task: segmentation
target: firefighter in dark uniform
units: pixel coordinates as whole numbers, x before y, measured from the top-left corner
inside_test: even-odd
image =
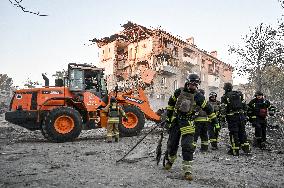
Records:
[[[231,83],[225,83],[224,86],[225,93],[222,97],[220,102],[226,106],[226,118],[228,125],[230,139],[231,147],[229,151],[228,150],[228,154],[236,156],[240,155],[239,154],[240,147],[246,154],[250,153],[250,145],[247,140],[247,137],[245,129],[246,119],[247,119],[245,113],[247,109],[246,103],[244,102],[242,93],[238,91],[232,91],[233,87]]]
[[[270,115],[274,115],[275,111],[275,107],[270,104],[270,103],[271,102],[264,98],[263,94],[260,90],[255,93],[255,98],[251,100],[248,104],[248,112],[249,120],[252,124],[252,125],[255,129],[254,147],[255,146],[263,149],[267,146],[265,144],[266,142],[266,135],[267,121],[268,111]]]
[[[118,142],[119,140],[119,130],[118,128],[120,121],[121,116],[123,116],[127,122],[128,119],[122,107],[117,104],[117,99],[116,101],[115,97],[111,97],[110,102],[104,109],[105,113],[106,111],[108,115],[107,133],[107,137],[106,141],[108,142],[112,142],[113,137],[115,138],[115,142]]]
[[[195,129],[194,140],[194,145],[196,149],[197,142],[199,137],[200,135],[201,141],[201,146],[200,151],[202,152],[206,152],[208,149],[208,129],[209,119],[207,113],[200,107],[198,107],[199,110],[197,111],[196,116],[194,120]],[[205,96],[205,91],[202,89],[198,89],[199,92],[204,96]]]
[[[212,150],[217,150],[218,148],[218,138],[221,127],[215,127],[214,124],[210,123],[208,129],[209,137],[212,148]],[[209,103],[212,107],[219,121],[219,125],[220,123],[220,108],[221,102],[217,100],[217,93],[213,92],[212,91],[209,95],[209,99],[208,101]]]
[[[171,169],[172,165],[177,157],[177,153],[179,145],[180,139],[181,137],[182,156],[183,158],[182,167],[184,174],[184,179],[191,181],[192,179],[192,169],[193,155],[195,148],[193,144],[194,142],[194,135],[195,131],[194,120],[194,115],[196,112],[198,106],[200,106],[208,115],[212,122],[219,126],[217,118],[211,106],[207,102],[204,97],[201,93],[197,92],[198,85],[200,84],[200,77],[196,74],[190,74],[187,79],[184,87],[179,89],[175,90],[174,94],[169,98],[167,110],[167,124],[169,127],[169,136],[167,144],[167,154],[165,168],[167,170]]]

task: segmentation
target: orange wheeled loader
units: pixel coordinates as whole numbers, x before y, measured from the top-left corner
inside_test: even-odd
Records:
[[[108,93],[104,77],[104,69],[90,65],[84,64],[69,63],[68,66],[68,73],[66,79],[55,79],[55,86],[49,86],[49,80],[44,74],[45,86],[41,88],[24,89],[16,90],[10,104],[10,110],[5,113],[5,119],[9,122],[23,127],[29,130],[40,130],[45,138],[53,142],[62,142],[71,141],[78,137],[82,130],[100,128],[107,126],[107,114],[102,110],[108,103],[111,95],[116,97],[118,103],[122,106],[128,117],[128,121],[122,118],[119,128],[121,135],[126,136],[132,136],[136,135],[143,129],[145,122],[145,118],[156,122],[160,122],[160,116],[151,109],[149,102],[142,88],[138,88],[135,91],[131,89],[127,91],[116,91]],[[86,89],[85,77],[91,78],[93,82],[92,88]]]

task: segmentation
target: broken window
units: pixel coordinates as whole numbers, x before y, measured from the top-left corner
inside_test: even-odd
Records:
[[[129,58],[131,61],[132,57],[132,48],[130,48],[129,51]]]
[[[178,89],[178,83],[176,79],[173,84],[174,90]]]
[[[162,77],[161,84],[162,86],[166,85],[166,78],[164,77]]]

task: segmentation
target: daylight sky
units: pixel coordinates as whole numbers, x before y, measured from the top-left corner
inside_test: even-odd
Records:
[[[25,13],[20,9],[14,6],[7,0],[0,0],[0,74],[6,74],[14,80],[14,84],[22,87],[25,81],[29,78],[33,81],[39,81],[43,83],[41,73],[46,73],[50,79],[55,79],[50,76],[58,70],[67,69],[67,64],[71,62],[96,64],[98,61],[98,50],[96,45],[90,45],[89,39],[100,38],[111,35],[122,30],[121,25],[129,21],[148,27],[152,27],[156,28],[160,26],[175,36],[179,36],[184,39],[194,36],[197,47],[209,51],[218,50],[218,58],[227,63],[232,64],[234,63],[227,51],[229,45],[237,44],[241,42],[241,37],[248,33],[250,28],[252,28],[263,22],[269,24],[276,24],[278,20],[284,12],[277,0],[142,0],[29,0],[23,0],[22,5],[28,10],[50,15],[46,17],[41,17],[31,14]],[[234,84],[246,81],[237,77],[234,81]]]

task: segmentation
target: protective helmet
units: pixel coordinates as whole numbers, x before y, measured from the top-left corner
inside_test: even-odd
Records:
[[[255,93],[255,97],[258,96],[263,96],[263,93],[260,91],[256,91]]]
[[[196,74],[192,74],[188,75],[188,76],[186,80],[186,83],[189,84],[189,83],[197,86],[198,85],[199,85],[201,81],[200,80],[199,76]]]
[[[198,93],[199,92],[204,95],[205,95],[205,93],[204,89],[198,89]]]
[[[233,85],[231,83],[227,82],[228,83],[224,83],[224,85],[223,89],[226,91],[232,91],[233,87]]]
[[[113,95],[110,99],[110,103],[114,103],[118,101],[116,99]]]
[[[217,98],[217,93],[213,92],[210,92],[209,94],[209,98],[213,97]]]

